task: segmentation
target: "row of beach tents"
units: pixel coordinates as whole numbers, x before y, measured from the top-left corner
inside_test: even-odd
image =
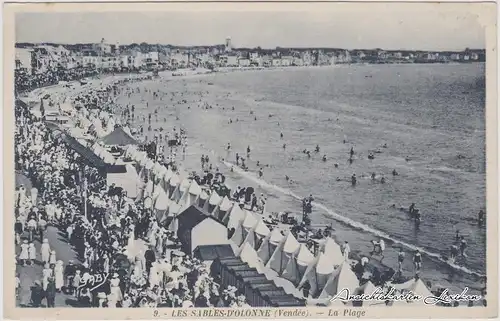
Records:
[[[160,223],[167,223],[169,230],[176,231],[177,226],[174,218],[192,205],[196,205],[225,225],[230,232],[230,240],[235,254],[250,266],[255,268],[287,292],[299,298],[305,297],[301,290],[306,282],[310,285],[309,298],[311,303],[324,305],[345,304],[337,300],[330,303],[330,299],[343,289],[348,289],[351,294],[371,293],[376,289],[370,281],[360,286],[358,278],[352,270],[350,262],[345,259],[340,246],[334,239],[329,237],[320,241],[319,248],[315,256],[304,244],[299,242],[289,230],[277,228],[271,230],[265,223],[262,215],[240,207],[238,202],[232,201],[200,186],[185,172],[175,172],[148,158],[146,153],[131,147],[125,151],[125,156],[135,161],[135,166],[130,163],[126,165],[140,186],[136,200],[143,200],[147,206],[153,208]],[[406,289],[425,296],[430,293],[421,280],[411,280],[406,283],[394,286],[398,289]],[[380,304],[380,302],[366,302],[366,304]]]

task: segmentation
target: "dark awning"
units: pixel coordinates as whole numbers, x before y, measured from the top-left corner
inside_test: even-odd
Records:
[[[139,145],[139,143],[132,137],[124,131],[122,127],[116,127],[113,132],[102,138],[100,140],[104,145],[108,145],[110,146],[115,145],[119,146],[134,145]]]
[[[89,148],[85,146],[78,142],[78,140],[71,136],[66,134],[62,134],[61,138],[69,148],[70,148],[82,157],[85,164],[92,167],[97,168],[99,171],[109,173],[126,173],[126,169],[125,165],[114,165],[108,164],[102,159],[98,156]]]

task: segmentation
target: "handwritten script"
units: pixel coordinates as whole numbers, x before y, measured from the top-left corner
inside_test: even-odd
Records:
[[[360,294],[351,294],[349,289],[341,289],[335,296],[331,298],[331,301],[339,300],[344,301],[377,301],[381,302],[392,301],[412,302],[421,301],[427,305],[435,305],[440,303],[445,304],[451,304],[455,302],[461,302],[478,301],[482,299],[481,295],[468,294],[469,288],[466,286],[460,294],[451,294],[449,290],[445,289],[439,296],[433,295],[435,294],[424,296],[420,295],[412,291],[404,291],[401,293],[397,293],[394,287],[387,291],[377,286],[373,292]]]

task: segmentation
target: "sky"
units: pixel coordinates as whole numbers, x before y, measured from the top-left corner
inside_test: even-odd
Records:
[[[462,50],[466,48],[485,48],[484,32],[475,15],[468,14],[466,10],[430,10],[433,8],[389,11],[385,10],[362,9],[358,6],[357,10],[349,9],[330,11],[250,11],[212,11],[198,12],[192,11],[164,12],[112,12],[16,13],[16,42],[49,42],[65,44],[84,43],[97,43],[103,38],[110,44],[153,43],[179,45],[208,45],[223,44],[227,37],[231,37],[233,47],[260,47],[264,48],[287,47],[330,47],[350,49],[366,49],[381,48],[389,50]]]

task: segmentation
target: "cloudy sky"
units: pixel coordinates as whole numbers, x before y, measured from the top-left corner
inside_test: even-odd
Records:
[[[355,11],[352,6],[343,10],[329,11],[282,12],[263,11],[259,12],[223,11],[189,12],[185,11],[171,12],[116,12],[20,13],[16,13],[16,42],[97,43],[103,38],[109,43],[129,44],[142,42],[181,45],[205,45],[222,44],[227,36],[231,37],[234,47],[252,47],[273,48],[277,46],[286,47],[337,47],[350,49],[361,48],[368,49],[372,48],[422,50],[462,50],[467,47],[474,48],[485,48],[484,32],[475,15],[468,14],[466,6],[461,10],[436,10],[431,7],[412,7],[407,9],[389,10],[358,7]]]

